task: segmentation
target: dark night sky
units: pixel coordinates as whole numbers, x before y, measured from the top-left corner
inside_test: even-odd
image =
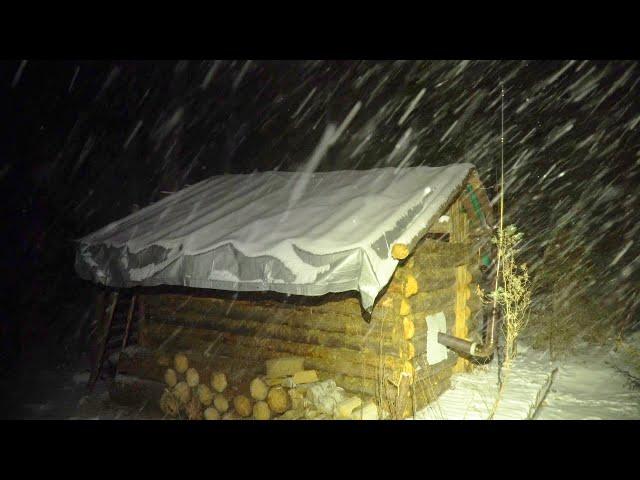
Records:
[[[51,302],[72,299],[83,283],[74,277],[72,240],[129,213],[133,203],[143,206],[162,197],[161,190],[175,190],[214,174],[297,168],[306,160],[329,123],[340,124],[358,102],[359,110],[348,130],[318,167],[326,170],[398,165],[407,157],[410,164],[439,165],[468,160],[477,166],[486,185],[493,189],[499,156],[500,118],[500,82],[504,82],[508,220],[518,222],[529,240],[525,254],[535,267],[547,242],[567,228],[576,239],[569,244],[584,257],[598,252],[602,279],[611,282],[611,289],[633,296],[640,262],[636,237],[640,151],[638,86],[640,70],[635,62],[492,61],[453,62],[241,61],[140,62],[128,61],[28,61],[16,81],[21,61],[0,62],[2,186],[5,193],[2,212],[3,238],[12,247],[3,249],[4,267],[16,273],[4,293],[14,299],[25,288],[27,297],[51,291]],[[617,268],[610,268],[611,258],[632,242]],[[417,96],[419,101],[404,123],[398,120]],[[632,265],[621,277],[621,265]]]

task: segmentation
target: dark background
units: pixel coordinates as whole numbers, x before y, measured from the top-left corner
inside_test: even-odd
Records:
[[[14,61],[0,62],[1,121],[0,182],[2,193],[2,340],[7,364],[39,343],[52,342],[64,352],[83,344],[80,325],[90,309],[92,286],[74,275],[74,240],[129,213],[135,204],[143,207],[180,188],[216,174],[299,168],[308,158],[329,124],[340,124],[358,101],[361,107],[348,128],[319,165],[320,170],[366,168],[403,165],[441,165],[466,161],[474,163],[491,194],[495,195],[500,162],[501,88],[503,84],[507,223],[515,222],[526,237],[520,257],[529,264],[533,277],[541,278],[551,254],[571,270],[585,267],[593,277],[588,287],[617,320],[635,326],[639,300],[638,183],[640,168],[640,67],[636,61],[306,61],[229,60],[209,61]],[[422,89],[425,93],[401,126],[399,120]],[[559,285],[571,296],[576,284]]]

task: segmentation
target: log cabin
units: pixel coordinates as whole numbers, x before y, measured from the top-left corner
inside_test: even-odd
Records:
[[[77,241],[75,268],[79,276],[102,287],[96,303],[97,345],[93,359],[98,364],[91,381],[95,381],[109,345],[117,349],[117,374],[160,383],[167,365],[175,352],[186,352],[201,374],[224,369],[234,382],[245,382],[264,370],[264,360],[295,355],[304,358],[305,368],[316,369],[321,379],[330,378],[347,391],[376,400],[385,418],[405,418],[422,408],[449,387],[452,373],[470,368],[469,361],[437,341],[439,331],[464,339],[480,339],[485,316],[479,288],[492,257],[490,241],[494,219],[489,199],[473,165],[465,163],[439,167],[382,168],[369,170],[303,173],[275,171],[216,176],[181,190]],[[116,310],[126,322],[124,337],[113,337]]]

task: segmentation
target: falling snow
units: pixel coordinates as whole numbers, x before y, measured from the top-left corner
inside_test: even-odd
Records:
[[[215,174],[276,170],[299,172],[299,181],[289,186],[292,206],[305,193],[311,172],[381,167],[438,166],[468,162],[476,166],[495,206],[498,196],[501,125],[500,111],[504,107],[505,223],[516,223],[526,238],[519,253],[536,282],[546,277],[551,259],[570,271],[589,270],[598,281],[566,278],[554,285],[565,305],[587,296],[607,313],[601,323],[615,318],[637,328],[640,309],[639,175],[640,171],[640,72],[636,62],[622,61],[361,61],[349,62],[311,61],[103,62],[69,62],[61,66],[24,60],[9,63],[3,80],[14,96],[15,117],[27,119],[32,128],[23,141],[31,157],[10,151],[0,172],[0,182],[22,182],[23,190],[38,192],[31,196],[13,195],[6,203],[36,233],[15,239],[23,256],[32,254],[34,267],[21,273],[14,258],[8,264],[24,279],[32,279],[37,268],[48,275],[47,286],[59,295],[70,295],[74,288],[67,252],[73,248],[70,241],[131,213],[133,205],[145,206]],[[23,114],[20,99],[29,84],[34,93],[32,110]],[[544,294],[536,292],[534,307],[544,309]],[[33,158],[28,167],[23,158]]]

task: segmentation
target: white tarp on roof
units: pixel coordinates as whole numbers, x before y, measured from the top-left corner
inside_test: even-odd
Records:
[[[239,291],[266,291],[315,296],[331,292],[359,290],[364,309],[370,309],[379,293],[389,281],[398,262],[391,257],[390,250],[394,243],[413,244],[421,237],[455,195],[473,168],[472,164],[455,164],[444,167],[383,168],[370,170],[307,173],[275,172],[216,176],[185,189],[80,239],[76,255],[76,270],[82,278],[116,287],[171,285]]]

